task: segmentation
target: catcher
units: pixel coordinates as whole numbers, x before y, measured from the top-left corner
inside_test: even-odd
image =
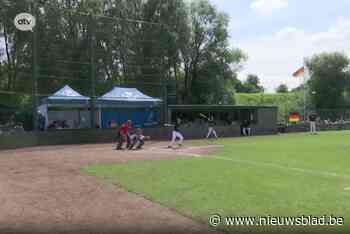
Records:
[[[128,149],[131,150],[137,150],[142,149],[142,147],[144,144],[146,139],[150,139],[150,137],[148,136],[144,136],[141,128],[137,128],[134,134],[130,135],[130,141],[131,143]]]

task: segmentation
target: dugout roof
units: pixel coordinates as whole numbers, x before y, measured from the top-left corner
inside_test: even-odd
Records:
[[[241,110],[250,110],[255,109],[253,110],[264,109],[277,109],[277,106],[249,106],[231,105],[168,105],[168,109],[174,111],[222,111]]]

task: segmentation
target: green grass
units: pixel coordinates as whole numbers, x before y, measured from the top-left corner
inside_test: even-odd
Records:
[[[225,145],[222,149],[209,157],[203,158],[184,158],[168,161],[137,161],[116,165],[91,165],[83,168],[88,174],[97,176],[113,183],[120,185],[129,191],[141,194],[146,198],[177,210],[179,213],[190,216],[199,221],[206,223],[210,214],[217,213],[223,216],[292,216],[311,215],[315,216],[328,215],[340,216],[345,218],[345,226],[339,227],[293,227],[293,230],[300,230],[342,233],[349,233],[350,225],[350,191],[343,188],[350,188],[350,132],[323,132],[319,135],[315,136],[304,134],[227,139],[223,139],[216,142]],[[229,232],[244,231],[280,232],[281,228],[267,227],[254,229],[245,227],[228,227],[219,226]]]

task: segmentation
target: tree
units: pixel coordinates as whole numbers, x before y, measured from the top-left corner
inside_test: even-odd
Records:
[[[347,69],[350,63],[349,59],[346,55],[342,53],[335,52],[333,53],[324,53],[315,55],[310,59],[307,60],[307,65],[310,71],[311,78],[308,82],[310,95],[315,108],[341,108],[349,104],[346,99],[347,90],[349,90],[350,84],[350,73]]]
[[[242,90],[237,90],[238,92],[243,93],[257,93],[264,92],[264,88],[260,85],[260,81],[257,75],[249,74],[247,77],[246,81],[244,81],[240,88]]]
[[[298,86],[297,87],[292,89],[291,92],[299,92],[304,90],[304,84],[302,84]]]
[[[190,30],[187,35],[187,44],[181,51],[181,56],[183,60],[184,68],[184,96],[183,101],[187,103],[219,103],[224,96],[222,92],[224,89],[225,79],[233,79],[236,73],[235,68],[245,59],[245,55],[239,49],[230,49],[228,42],[228,15],[217,11],[217,9],[206,0],[200,0],[198,1],[192,1],[190,7],[189,20]]]
[[[172,89],[181,94],[183,103],[234,103],[234,87],[238,82],[237,73],[246,57],[241,50],[229,48],[228,37],[228,16],[218,10],[206,0],[188,2],[184,0],[132,0],[128,1],[122,0],[42,0],[37,2],[38,11],[36,28],[38,41],[38,84],[39,94],[50,94],[67,83],[84,95],[92,95],[92,77],[96,78],[94,84],[98,95],[106,91],[115,85],[132,86],[140,89],[153,96],[163,96],[163,89],[166,83],[175,85]],[[18,12],[32,12],[30,1],[16,0],[0,0],[0,30],[5,39],[4,52],[4,60],[1,67],[0,89],[16,92],[32,93],[31,67],[32,57],[32,33],[18,31],[13,24],[13,19]]]
[[[288,93],[289,91],[288,86],[284,84],[279,85],[276,89],[276,92],[279,93]]]
[[[5,58],[3,64],[5,76],[1,78],[6,79],[5,83],[6,87],[2,87],[8,91],[12,91],[16,89],[25,89],[28,85],[28,75],[27,75],[29,67],[28,64],[30,57],[30,34],[21,32],[14,28],[13,19],[18,12],[26,12],[29,8],[28,1],[24,1],[16,0],[12,1],[2,0],[0,2],[0,29],[2,37],[4,43],[3,48],[0,48],[4,50]]]

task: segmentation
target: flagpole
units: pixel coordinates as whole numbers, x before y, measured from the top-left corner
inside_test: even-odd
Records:
[[[305,71],[303,77],[304,92],[304,121],[308,120],[307,119],[306,112],[306,93],[307,89],[306,86],[306,82]]]
[[[303,77],[304,91],[304,121],[307,121],[307,76],[309,75],[307,66],[306,62],[306,58],[304,58],[304,65],[303,63],[304,69]]]

